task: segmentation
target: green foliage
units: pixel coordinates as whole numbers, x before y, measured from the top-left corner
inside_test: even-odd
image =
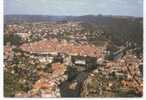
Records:
[[[47,64],[44,70],[46,72],[51,73],[52,71],[52,66],[49,62],[49,64]]]
[[[117,92],[116,90],[115,95],[117,97],[137,97],[139,95],[137,94],[136,94],[134,90],[126,90],[128,89],[124,90],[120,88],[117,88]]]
[[[13,48],[13,51],[16,52],[21,52],[23,51],[19,48]]]
[[[6,72],[4,72],[4,96],[7,97],[13,97],[14,96],[16,92],[21,90],[21,84],[18,83],[19,77],[16,75],[11,74]]]
[[[64,36],[68,36],[72,34],[69,32],[64,32],[63,34]]]
[[[105,59],[109,60],[113,60],[113,52],[110,52],[110,54],[106,54],[105,57]]]
[[[33,34],[29,36],[29,41],[27,42],[32,42],[41,40],[41,38],[39,36],[35,35],[34,36]]]
[[[12,34],[8,35],[4,35],[4,44],[5,46],[7,42],[10,42],[11,45],[18,45],[22,44],[22,40],[21,37],[15,34]]]
[[[107,17],[103,17],[105,16],[99,17],[98,16],[94,18],[90,17],[86,18],[91,20],[85,20],[85,23],[82,24],[83,28],[84,26],[86,30],[86,32],[88,32],[92,35],[97,32],[102,33],[98,31],[102,31],[104,33],[104,37],[106,37],[106,39],[110,39],[115,43],[113,44],[122,45],[127,41],[135,42],[136,43],[140,46],[142,46],[143,40],[143,21],[142,23],[143,19],[141,18],[121,18]],[[83,17],[82,20],[84,20]],[[91,21],[94,20],[96,21]]]

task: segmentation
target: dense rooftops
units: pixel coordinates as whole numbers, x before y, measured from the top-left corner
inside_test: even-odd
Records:
[[[101,50],[101,48],[97,48],[93,45],[86,44],[80,45],[82,44],[75,44],[67,42],[62,41],[60,42],[57,40],[40,40],[42,41],[38,41],[33,43],[27,43],[20,46],[20,48],[24,51],[30,52],[33,53],[41,53],[39,54],[46,53],[63,53],[71,55],[89,56],[94,57],[100,57],[101,55],[102,48]]]

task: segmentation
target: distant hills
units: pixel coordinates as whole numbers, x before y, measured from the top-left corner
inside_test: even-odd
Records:
[[[58,22],[63,21],[80,21],[87,31],[89,31],[92,35],[95,31],[102,30],[106,36],[112,37],[112,41],[113,41],[119,45],[124,43],[127,41],[135,42],[136,43],[140,46],[142,47],[143,43],[143,18],[141,17],[122,16],[106,16],[100,15],[94,16],[96,15],[77,16],[56,16],[38,15],[5,15],[4,18],[4,22],[5,24],[10,23],[16,23],[31,22],[29,23],[36,22],[50,22],[54,21]]]
[[[122,16],[108,16],[96,15],[98,16],[93,15],[77,16],[56,16],[40,15],[4,15],[4,23],[11,23],[15,22],[13,23],[30,22],[43,22],[58,21],[65,21],[63,20],[72,21],[78,21],[87,22],[91,23],[90,22],[94,23],[96,22],[100,23],[104,23],[106,24],[111,22],[113,18],[114,19],[131,19],[140,20],[143,18],[141,17],[137,18],[139,17]]]
[[[64,16],[52,16],[38,15],[5,15],[4,18],[4,23],[15,23],[30,22],[44,22],[55,21],[59,21],[64,20]]]

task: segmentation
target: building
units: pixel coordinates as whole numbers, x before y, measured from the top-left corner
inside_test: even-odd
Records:
[[[24,51],[30,52],[33,53],[40,53],[40,54],[44,52],[47,52],[49,54],[54,53],[56,54],[61,53],[71,55],[73,55],[86,56],[99,58],[102,54],[102,48],[98,48],[93,45],[85,44],[84,45],[78,44],[68,43],[60,42],[57,40],[40,40],[42,41],[37,41],[33,43],[27,43],[20,46],[20,48]]]

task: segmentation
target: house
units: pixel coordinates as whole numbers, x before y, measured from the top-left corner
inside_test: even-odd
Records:
[[[7,59],[11,60],[12,59],[14,54],[11,47],[9,46],[4,46],[4,59],[5,59],[9,60]]]
[[[75,68],[76,66],[78,70],[79,68],[80,72],[82,70],[83,71],[84,70],[88,70],[93,69],[97,67],[97,58],[96,57],[82,56],[71,56],[71,60]]]
[[[24,51],[38,53],[44,52],[48,52],[49,54],[53,53],[51,54],[56,54],[60,52],[65,54],[72,55],[77,55],[84,56],[86,55],[91,57],[95,57],[99,58],[97,57],[101,56],[102,49],[101,48],[97,48],[93,45],[85,44],[84,45],[82,44],[68,43],[60,42],[57,40],[51,39],[49,40],[43,40],[31,43],[26,43],[21,45],[20,48]]]
[[[74,62],[77,66],[77,64],[80,65],[86,65],[86,61],[84,60],[79,60],[81,59],[77,60]]]
[[[29,33],[15,33],[22,38],[22,39],[27,40],[31,34]]]
[[[72,63],[76,65],[85,66],[86,66],[86,58],[81,56],[71,56]]]
[[[54,58],[52,57],[47,56],[45,57],[40,57],[42,56],[38,57],[39,61],[42,63],[52,63]]]
[[[54,57],[54,62],[58,62],[63,63],[64,57],[64,55],[60,53],[58,53],[57,56]]]

